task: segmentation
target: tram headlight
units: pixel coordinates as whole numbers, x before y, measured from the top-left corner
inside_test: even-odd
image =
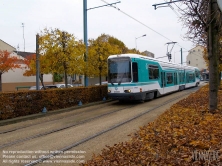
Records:
[[[130,88],[129,90],[124,90],[125,93],[131,93],[131,92]]]
[[[108,93],[111,93],[111,90],[108,90]]]

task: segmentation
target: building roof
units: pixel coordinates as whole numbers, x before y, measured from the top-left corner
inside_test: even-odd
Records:
[[[26,58],[31,55],[33,54],[37,54],[36,53],[30,52],[26,52],[18,51],[14,51],[16,54],[21,56],[25,58]]]
[[[16,50],[16,48],[7,43],[1,39],[0,40],[0,41],[4,43],[13,48]]]
[[[189,52],[194,49],[198,47],[205,48],[203,46],[199,45],[198,45],[194,47],[187,52]]]

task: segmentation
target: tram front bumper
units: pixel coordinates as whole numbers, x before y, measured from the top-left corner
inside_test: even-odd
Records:
[[[141,92],[139,93],[108,93],[108,97],[112,98],[114,100],[144,100],[146,95],[146,93]]]

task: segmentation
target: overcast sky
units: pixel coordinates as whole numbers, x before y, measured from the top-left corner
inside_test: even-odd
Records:
[[[119,11],[111,7],[104,7],[91,10],[88,10],[88,38],[95,38],[104,33],[115,37],[124,42],[128,48],[135,48],[137,42],[137,49],[143,51],[147,50],[155,54],[155,57],[162,57],[166,55],[167,49],[166,43],[173,41],[180,43],[172,49],[173,62],[180,63],[180,48],[183,47],[183,60],[185,63],[185,58],[188,53],[187,51],[193,48],[195,45],[183,38],[187,30],[182,27],[182,22],[179,22],[179,18],[172,9],[168,7],[160,8],[154,10],[153,4],[162,3],[166,0],[120,0],[122,1],[115,6],[121,10]],[[24,51],[23,29],[22,22],[24,25],[25,51],[31,52],[35,52],[35,48],[36,34],[45,28],[58,28],[73,34],[79,39],[83,39],[83,0],[16,0],[12,1],[6,0],[0,0],[0,13],[1,17],[0,26],[0,39],[13,46],[17,49],[18,45],[20,51]],[[88,8],[104,5],[106,4],[101,0],[88,0]],[[119,0],[105,0],[110,3],[116,2]],[[136,39],[135,38],[145,35],[147,36]],[[172,5],[175,10],[177,10],[176,6]],[[163,58],[162,60],[167,60],[167,58]]]

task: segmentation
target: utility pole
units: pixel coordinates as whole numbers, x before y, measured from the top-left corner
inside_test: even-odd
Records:
[[[40,70],[40,65],[39,62],[40,64],[39,59],[40,59],[39,54],[39,34],[37,34],[36,37],[36,90],[39,90],[39,84]]]
[[[171,0],[172,1],[158,4],[151,5],[154,6],[155,11],[157,8],[164,7],[168,7],[169,6],[165,6],[163,5],[168,5],[172,3],[184,1],[186,0],[173,0],[175,1]],[[158,6],[159,6],[160,7],[158,7]]]
[[[87,63],[88,46],[88,39],[87,24],[87,11],[89,10],[98,8],[106,6],[110,6],[114,4],[120,3],[120,1],[113,3],[112,3],[105,5],[95,7],[87,9],[87,0],[83,0],[83,16],[84,32],[84,42],[86,49],[84,56],[85,62]],[[88,85],[88,78],[85,72],[84,83],[86,88]],[[88,66],[87,64],[86,66]]]
[[[22,23],[23,31],[23,35],[24,47],[24,53],[25,51],[25,43],[24,30],[24,23]]]
[[[64,75],[65,83],[65,87],[68,88],[67,83],[67,61],[65,61],[63,62],[64,70]],[[62,33],[62,39],[63,53],[65,53],[65,47],[66,35],[64,31]]]
[[[83,16],[84,32],[84,43],[86,48],[84,56],[85,62],[87,63],[87,59],[88,49],[88,38],[87,34],[88,36],[87,27],[87,0],[83,0]],[[85,72],[84,81],[84,86],[87,87],[88,85],[88,78]],[[86,63],[86,67],[88,67],[88,66]]]
[[[183,65],[183,56],[182,47],[181,50],[181,65]]]
[[[218,48],[219,42],[218,44],[219,38],[219,28],[217,24],[216,16],[216,12],[218,9],[217,0],[209,0],[209,4],[208,11],[209,11],[208,16],[209,20],[207,21],[211,24],[209,24],[208,33],[208,49],[209,69],[209,109],[212,113],[217,109],[218,101],[218,88],[219,84],[218,75],[219,74],[218,67],[219,66],[218,61],[218,52],[219,52]]]

